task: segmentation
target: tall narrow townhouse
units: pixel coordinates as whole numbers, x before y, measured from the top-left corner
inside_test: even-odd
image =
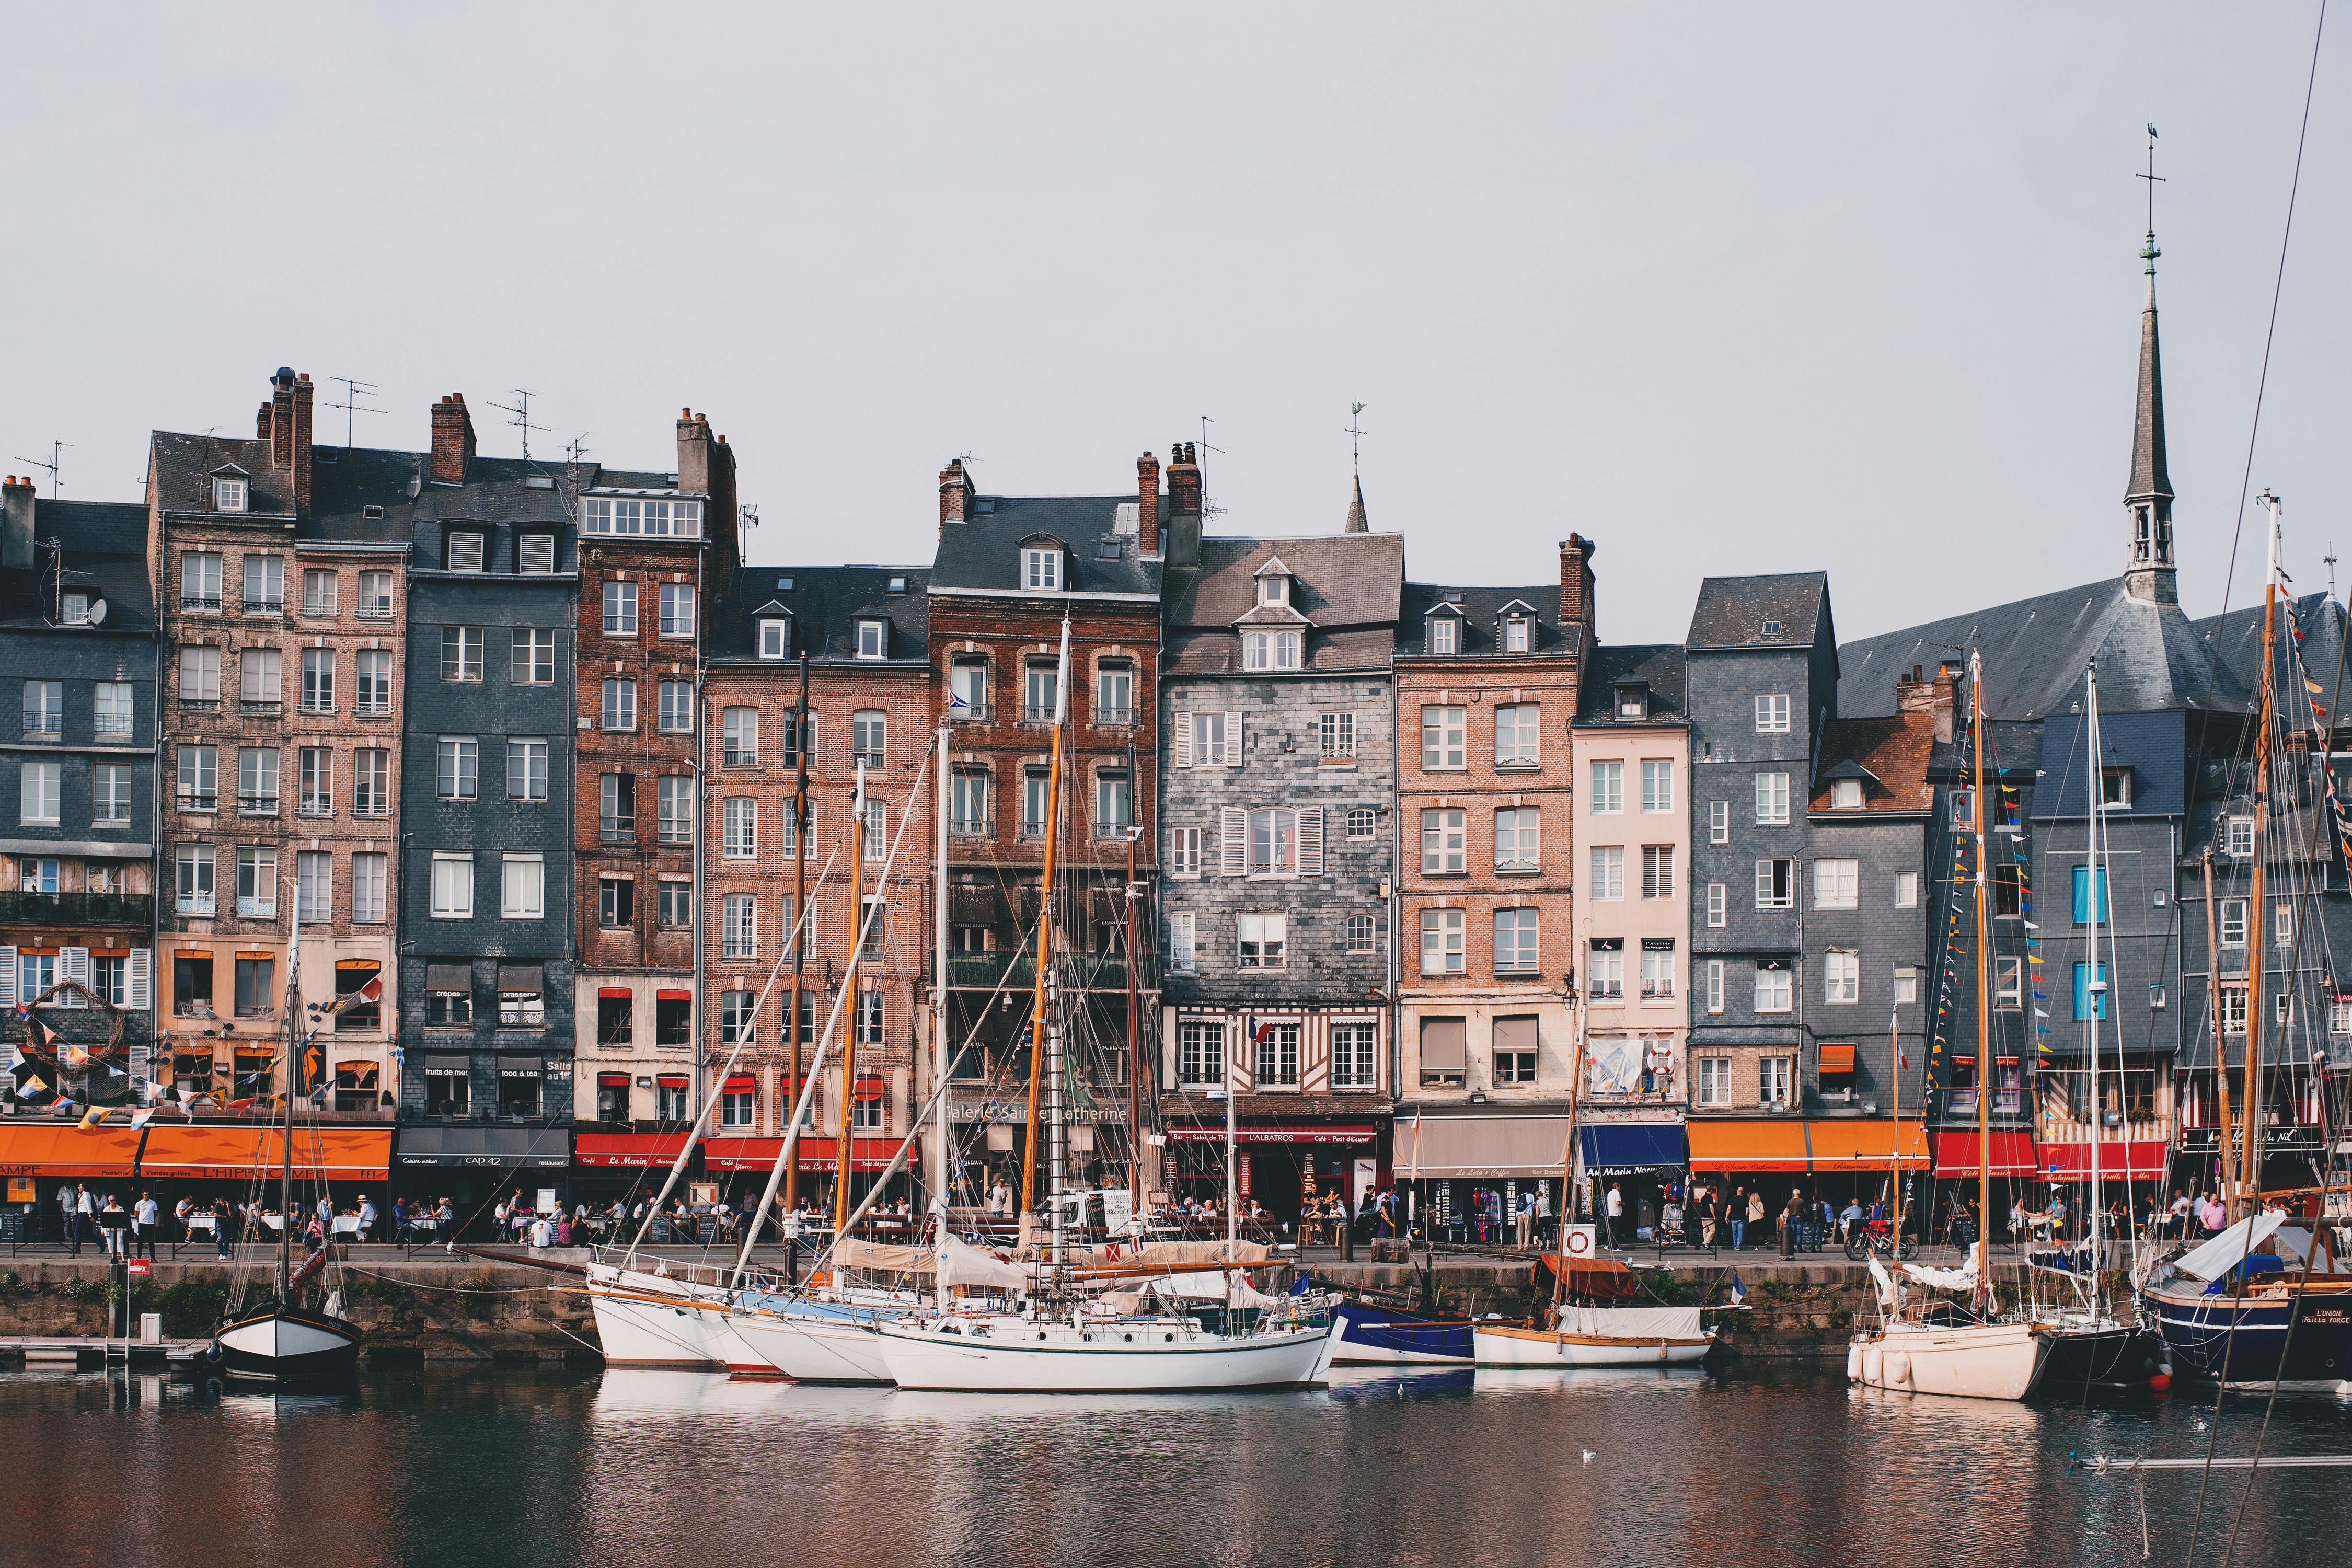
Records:
[[[129,1094],[131,1077],[153,1077],[153,811],[156,628],[146,568],[144,507],[39,499],[32,480],[9,477],[0,490],[0,660],[11,696],[21,698],[0,778],[0,810],[13,802],[0,846],[0,1042],[23,1054],[11,1088],[29,1105],[41,1103],[35,1081],[79,1103],[116,1103]],[[0,1165],[34,1179],[44,1200],[54,1193],[40,1178],[66,1176],[0,1131]]]
[[[572,843],[575,884],[571,904],[578,961],[572,981],[574,1069],[564,1108],[583,1121],[675,1119],[693,1117],[698,940],[712,927],[696,921],[696,857],[700,776],[708,738],[698,719],[707,619],[731,584],[739,552],[734,453],[704,416],[686,409],[677,420],[676,471],[582,470],[576,500],[581,553],[576,606]]]
[[[399,1012],[387,985],[327,1016],[325,1011],[393,972],[400,931],[394,891],[399,872],[400,668],[405,650],[406,536],[388,511],[409,475],[385,455],[312,445],[312,383],[281,368],[250,440],[157,431],[152,438],[149,491],[164,642],[163,725],[169,773],[162,836],[173,885],[168,982],[160,1012],[173,1038],[174,1074],[184,1090],[207,1083],[224,1100],[325,1089],[338,1116],[391,1121]],[[304,1043],[289,1065],[278,1059],[296,921],[300,924],[298,1033]]]
[[[959,1131],[959,1192],[980,1193],[992,1176],[1005,1176],[1019,1202],[1026,1154],[1038,911],[1047,839],[1053,725],[1057,710],[1066,711],[1055,842],[1055,976],[1066,1019],[1065,1058],[1087,1087],[1088,1103],[1070,1108],[1067,1151],[1072,1181],[1125,1180],[1131,1147],[1127,1121],[1130,1016],[1142,1037],[1157,1010],[1157,978],[1147,963],[1133,974],[1139,1003],[1129,1015],[1127,927],[1129,839],[1146,900],[1159,851],[1154,828],[1163,521],[1198,535],[1199,466],[1180,447],[1163,492],[1156,457],[1139,458],[1135,489],[1123,495],[1018,497],[981,495],[959,459],[940,473],[938,551],[930,584],[930,655],[939,699],[952,727],[949,910],[949,1030],[961,1054],[950,1107]],[[1057,690],[1064,619],[1070,626],[1067,693]],[[1045,1201],[1042,1158],[1034,1197]]]
[[[860,1198],[892,1158],[931,1081],[928,994],[938,801],[926,567],[765,567],[746,568],[714,611],[703,711],[706,831],[700,851],[708,1005],[700,1035],[705,1090],[719,1097],[715,1135],[704,1147],[705,1168],[756,1184],[773,1168],[803,1080],[815,1073],[816,1089],[787,1183],[792,1197],[829,1198],[838,1173],[844,1107],[850,1120],[852,1194]],[[852,811],[861,773],[867,802],[862,825]],[[637,1069],[669,1074],[677,1065],[667,1057]],[[814,1065],[828,1025],[832,1031],[823,1071]],[[805,832],[794,808],[805,779]]]
[[[1166,1190],[1195,1198],[1223,1194],[1226,1104],[1208,1098],[1218,1088],[1233,1097],[1242,1191],[1286,1226],[1297,1221],[1303,1200],[1342,1194],[1352,1211],[1375,1188],[1386,1161],[1392,1081],[1389,996],[1394,864],[1394,710],[1390,675],[1404,563],[1402,536],[1354,531],[1322,537],[1192,539],[1188,532],[1171,541],[1162,679],[1162,912],[1170,945],[1157,1038]]]
[[[1394,662],[1399,732],[1400,1108],[1394,1133],[1394,1170],[1424,1233],[1462,1237],[1540,1184],[1558,1210],[1573,1058],[1576,955],[1570,947],[1574,880],[1570,732],[1594,633],[1592,543],[1574,534],[1560,545],[1559,584],[1523,588],[1458,588],[1406,584]]]
[[[1690,939],[1689,724],[1684,711],[1684,654],[1679,645],[1599,647],[1587,658],[1580,683],[1580,711],[1572,728],[1574,835],[1582,873],[1570,951],[1582,973],[1578,1019],[1584,1068],[1579,1096],[1582,1167],[1601,1191],[1617,1183],[1630,1220],[1657,1215],[1663,1185],[1685,1165],[1683,1118],[1688,1097],[1686,1048]]]

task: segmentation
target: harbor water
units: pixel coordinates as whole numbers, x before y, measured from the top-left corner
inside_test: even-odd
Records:
[[[1748,1564],[2140,1563],[2182,1563],[2199,1500],[2200,1472],[2097,1473],[2081,1460],[2250,1454],[2265,1419],[2264,1401],[2179,1389],[2171,1396],[2054,1407],[1854,1393],[1834,1368],[1759,1371],[1346,1373],[1329,1389],[1234,1396],[1090,1398],[926,1394],[751,1382],[688,1373],[371,1369],[348,1394],[270,1396],[96,1373],[0,1375],[0,1423],[11,1458],[0,1559],[10,1563],[654,1565],[1150,1564]],[[2352,1531],[2352,1468],[2210,1472],[2196,1561],[2252,1563],[2341,1562]],[[2352,1453],[2352,1404],[2308,1397],[2278,1400],[2263,1447],[2273,1456]]]

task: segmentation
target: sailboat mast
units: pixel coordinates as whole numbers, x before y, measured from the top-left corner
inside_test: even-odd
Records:
[[[807,860],[809,816],[807,807],[808,763],[811,748],[808,654],[804,648],[800,655],[800,688],[795,735],[796,768],[793,837],[795,850],[795,894],[793,909],[793,975],[783,1032],[789,1047],[788,1087],[782,1100],[797,1106],[802,1089],[802,994],[806,940]],[[784,1173],[783,1203],[788,1213],[797,1207],[796,1160]]]
[[[290,929],[286,999],[285,1133],[281,1162],[280,1241],[276,1295],[280,1305],[287,1305],[290,1277],[294,1221],[291,1201],[291,1176],[294,1133],[294,1106],[299,1085],[299,1035],[300,993],[299,965],[299,875],[290,879],[294,900],[289,903]]]
[[[1140,1215],[1143,1205],[1143,1136],[1140,1119],[1139,1082],[1142,1066],[1139,1014],[1139,994],[1138,928],[1140,890],[1137,863],[1140,828],[1133,821],[1128,825],[1125,945],[1127,992],[1126,1016],[1128,1058],[1128,1132],[1130,1171],[1130,1215]],[[1134,815],[1138,775],[1134,747],[1131,742],[1128,749],[1129,797],[1130,816]]]
[[[953,781],[950,762],[950,727],[943,721],[937,731],[938,756],[936,845],[933,882],[934,900],[934,1085],[940,1102],[930,1142],[927,1185],[930,1203],[938,1207],[938,1237],[948,1234],[949,1157],[948,1109],[945,1099],[950,1065],[950,1015],[948,853]],[[943,1305],[947,1289],[942,1283],[939,1289]]]
[[[1991,1075],[1990,1025],[1988,879],[1984,795],[1984,742],[1980,652],[1970,651],[1970,721],[1972,760],[1971,824],[1976,850],[1974,905],[1978,960],[1977,988],[1979,1163],[1978,1297],[1990,1306],[1990,1237],[1991,1226],[1990,1165],[1990,1085]]]
[[[1572,1050],[1569,1096],[1568,1125],[1562,1160],[1563,1188],[1559,1208],[1560,1242],[1554,1269],[1553,1325],[1556,1329],[1565,1293],[1566,1237],[1570,1223],[1576,1217],[1578,1207],[1574,1186],[1574,1173],[1579,1141],[1578,1121],[1583,1069],[1585,1037],[1580,1027]]]
[[[2231,1100],[2223,1032],[2219,1013],[2219,951],[2214,899],[2211,848],[2209,844],[2201,858],[2209,969],[2209,1025],[2212,1035],[2217,1096],[2221,1199],[2226,1212],[2233,1212],[2235,1205],[2230,1134],[2231,1123]]]
[[[1047,977],[1055,956],[1052,937],[1061,767],[1063,752],[1071,627],[1066,609],[1061,626],[1047,784],[1047,805],[1041,878],[1032,1022],[1032,1049],[1024,1162],[1022,1213],[1034,1214],[1040,1124],[1039,1105],[1046,1047],[1048,996]]]
[[[862,759],[856,765],[852,802],[851,862],[849,879],[852,942],[845,967],[843,994],[853,1007],[851,1026],[844,1035],[842,1052],[842,1091],[834,1209],[835,1235],[839,1236],[848,1215],[856,1085],[856,1037],[860,1020],[857,1011],[860,959],[866,937],[862,868],[866,819],[866,768]]]
[[[2247,1042],[2243,1084],[2243,1135],[2240,1159],[2239,1202],[2245,1215],[2258,1212],[2261,1178],[2261,1063],[2264,1019],[2263,966],[2267,918],[2264,900],[2274,672],[2279,536],[2279,500],[2266,490],[2263,499],[2271,514],[2268,534],[2263,622],[2260,653],[2260,688],[2256,711],[2253,846],[2247,931]],[[2231,1219],[2242,1216],[2238,1207],[2229,1210]]]
[[[2106,872],[2101,847],[2104,826],[2104,755],[2094,659],[2086,668],[2086,704],[2088,752],[2086,848],[2088,961],[2086,985],[2091,1000],[2086,1021],[2091,1115],[2090,1193],[2086,1220],[2091,1244],[2091,1272],[2095,1291],[2101,1278],[2099,1226],[2102,1210],[2100,1165],[2105,1121],[2105,1107],[2099,1074],[2099,1020],[2105,1008],[2108,985],[2100,961],[2099,939],[2103,910],[2106,904]]]

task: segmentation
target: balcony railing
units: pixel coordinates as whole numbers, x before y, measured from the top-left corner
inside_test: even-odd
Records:
[[[757,751],[734,748],[722,751],[722,767],[750,767],[758,765],[759,760]]]
[[[394,616],[394,607],[389,598],[372,602],[362,599],[358,607],[356,613],[359,618],[372,620],[391,620]]]
[[[1045,822],[1042,819],[1024,819],[1020,826],[1020,836],[1024,838],[1043,838],[1045,835]]]
[[[183,710],[198,711],[217,711],[220,707],[220,699],[216,696],[205,697],[183,694],[178,699],[178,705]]]
[[[215,912],[215,899],[210,894],[181,894],[176,899],[175,912],[182,915],[196,915],[210,916]]]
[[[257,597],[249,595],[241,600],[242,612],[248,615],[282,615],[284,611],[284,602],[282,596],[261,595]]]
[[[128,740],[133,735],[132,722],[129,719],[108,716],[98,719],[93,724],[93,737],[99,740]]]
[[[1025,703],[1022,710],[1022,722],[1032,724],[1050,724],[1055,721],[1055,704],[1049,703]]]
[[[299,805],[299,815],[305,817],[327,817],[332,815],[331,800],[324,796],[306,796],[301,799]]]
[[[1099,706],[1095,710],[1095,722],[1099,727],[1122,727],[1131,725],[1136,721],[1136,710],[1131,707],[1118,707]]]
[[[381,817],[388,816],[388,801],[365,795],[359,795],[354,798],[353,816],[366,817]]]
[[[241,896],[236,900],[236,913],[242,917],[268,918],[276,915],[277,906],[274,897],[268,899]]]
[[[338,606],[332,599],[305,598],[300,614],[309,617],[331,617],[338,614]]]
[[[276,717],[282,713],[283,704],[279,699],[246,697],[240,699],[239,709],[241,713],[249,716]]]
[[[984,837],[989,835],[991,827],[990,820],[983,816],[969,818],[950,817],[950,828],[951,836],[970,837]]]
[[[175,797],[178,810],[193,812],[212,812],[217,810],[217,796],[215,791],[182,790],[178,791]]]
[[[240,815],[274,816],[279,814],[279,797],[276,793],[263,794],[240,794],[238,797]]]
[[[221,609],[222,602],[219,595],[188,594],[184,592],[181,601],[181,608],[184,611],[207,612],[216,612]]]
[[[26,742],[57,742],[62,739],[61,717],[58,715],[27,711],[24,716],[22,737]]]
[[[146,894],[74,892],[45,893],[15,890],[0,892],[0,920],[26,924],[101,924],[150,925],[152,920],[153,899]]]
[[[1131,824],[1122,820],[1097,821],[1093,826],[1093,837],[1098,840],[1110,841],[1124,841]]]
[[[957,722],[991,722],[993,716],[992,705],[981,702],[960,709],[950,709],[949,715],[950,720]]]

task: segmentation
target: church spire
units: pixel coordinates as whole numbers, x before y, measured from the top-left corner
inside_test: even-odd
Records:
[[[1351,471],[1353,475],[1353,491],[1343,529],[1344,533],[1367,533],[1369,529],[1360,480],[1360,415],[1367,404],[1354,401],[1351,405],[1351,422],[1345,433],[1351,435]]]
[[[2141,253],[2147,279],[2144,302],[2131,474],[2125,500],[2130,521],[2130,552],[2125,578],[2127,593],[2133,597],[2160,604],[2178,604],[2172,517],[2173,494],[2167,466],[2158,314],[2155,292],[2156,260],[2161,253],[2156,243],[2152,220],[2153,184],[2161,179],[2153,174],[2154,126],[2149,128],[2149,170],[2141,177],[2149,181],[2150,224]]]
[[[1349,507],[1343,531],[1348,533],[1364,533],[1370,531],[1360,475],[1354,480],[1352,499]]]

